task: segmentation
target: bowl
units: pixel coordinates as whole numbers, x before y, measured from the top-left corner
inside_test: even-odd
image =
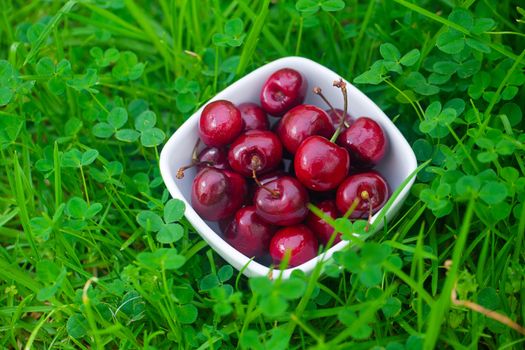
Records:
[[[176,179],[177,168],[191,163],[193,148],[198,138],[198,124],[203,105],[171,136],[163,148],[160,157],[160,168],[162,177],[166,186],[173,198],[181,199],[186,205],[185,216],[204,240],[227,262],[247,276],[272,276],[270,268],[245,256],[230,245],[221,237],[218,223],[203,220],[191,206],[191,193],[192,183],[197,171],[193,168],[186,171],[183,179]],[[318,63],[302,57],[285,57],[271,62],[257,69],[230,85],[205,104],[215,100],[225,99],[237,104],[245,102],[254,102],[260,105],[259,94],[265,81],[276,70],[287,67],[301,72],[308,82],[308,92],[304,103],[319,105],[325,110],[324,102],[311,91],[314,86],[321,87],[324,94],[335,108],[343,108],[343,100],[340,90],[332,86],[333,81],[339,79],[340,75]],[[366,116],[372,118],[380,124],[388,137],[389,147],[384,159],[376,169],[385,177],[393,193],[400,185],[417,167],[415,154],[405,138],[393,123],[377,105],[356,87],[346,81],[348,93],[348,111],[353,117]],[[334,252],[344,249],[350,242],[341,241],[322,254],[297,267],[289,268],[283,271],[282,278],[288,278],[294,269],[299,269],[307,273],[311,272],[321,259],[329,259]],[[414,180],[413,178],[403,189],[385,214],[387,222],[397,213],[408,194]],[[376,231],[382,227],[383,221],[374,226]],[[372,222],[382,212],[380,211],[372,217]]]

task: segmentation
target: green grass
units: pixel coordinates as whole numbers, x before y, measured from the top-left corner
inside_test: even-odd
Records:
[[[525,12],[514,0],[418,1],[344,1],[194,0],[58,2],[0,0],[0,32],[0,349],[102,349],[107,348],[140,349],[523,349],[525,335],[483,315],[450,302],[454,289],[459,300],[470,300],[505,315],[518,324],[525,325],[525,145],[523,111],[525,104]],[[170,200],[159,175],[158,162],[162,144],[201,104],[242,75],[276,58],[294,54],[312,58],[352,81],[382,107],[412,144],[420,165],[426,162],[400,215],[366,243],[355,242],[361,249],[342,252],[307,276],[297,272],[290,280],[247,279],[231,268],[204,243],[184,217],[180,200]],[[335,226],[361,231],[364,223],[338,220]]]

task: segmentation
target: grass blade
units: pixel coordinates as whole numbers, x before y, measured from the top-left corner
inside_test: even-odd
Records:
[[[261,5],[261,9],[255,20],[248,36],[244,47],[240,57],[240,61],[236,71],[237,76],[242,76],[244,73],[249,62],[252,57],[254,52],[262,30],[265,24],[265,21],[269,11],[270,0],[264,0],[263,4]]]
[[[437,302],[432,307],[427,327],[424,345],[424,349],[429,350],[434,349],[441,330],[441,326],[444,320],[446,311],[449,309],[451,302],[451,292],[454,287],[461,262],[470,227],[474,210],[474,201],[472,198],[467,206],[461,229],[453,250],[452,265],[448,272],[442,292]]]
[[[46,40],[51,33],[54,28],[59,24],[63,16],[69,12],[78,1],[70,0],[57,12],[46,26],[42,32],[37,39],[35,43],[28,54],[24,62],[24,66],[28,63],[33,61],[36,57],[44,44]]]

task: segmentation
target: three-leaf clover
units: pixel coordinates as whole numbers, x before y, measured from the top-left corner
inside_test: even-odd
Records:
[[[449,28],[438,36],[436,44],[440,50],[448,54],[455,54],[461,52],[466,45],[475,50],[485,53],[490,53],[490,47],[485,43],[475,38],[468,37],[462,32],[453,28]],[[481,18],[474,20],[473,15],[468,10],[461,8],[455,8],[448,17],[449,20],[474,33],[479,34],[491,29],[494,24],[493,20],[486,18]]]
[[[183,201],[176,199],[171,199],[166,204],[164,208],[164,214],[162,219],[159,215],[152,211],[141,211],[137,216],[137,221],[141,227],[148,231],[157,233],[156,238],[160,243],[167,244],[175,242],[182,238],[184,230],[182,226],[175,222],[180,220],[184,216],[185,206]]]
[[[450,185],[445,182],[441,183],[435,181],[431,188],[423,189],[420,193],[420,198],[427,206],[432,211],[435,216],[439,218],[448,215],[452,210],[452,204],[449,197],[452,189]]]
[[[64,153],[61,159],[61,163],[62,167],[66,167],[78,168],[92,164],[97,158],[99,154],[98,150],[93,149],[89,149],[84,152],[82,152],[75,148],[72,149]]]
[[[449,107],[442,109],[442,105],[439,101],[435,101],[429,105],[425,111],[424,115],[425,119],[420,123],[419,128],[421,132],[429,134],[434,137],[443,137],[449,134],[448,126],[456,119],[457,114],[457,110],[451,107]]]
[[[273,283],[266,277],[256,277],[249,280],[250,287],[253,293],[260,296],[259,305],[264,315],[271,318],[279,316],[287,310],[289,304],[287,300],[294,300],[300,298],[303,294],[306,288],[306,283],[300,278],[291,276],[292,278]]]
[[[138,61],[136,54],[130,51],[125,51],[121,53],[117,63],[115,65],[112,70],[112,76],[116,79],[120,81],[129,81],[138,79],[143,73],[145,66],[145,64]]]
[[[388,71],[393,71],[398,73],[402,73],[402,65],[407,67],[413,65],[419,60],[420,54],[419,49],[413,49],[403,56],[401,54],[395,45],[389,43],[385,43],[380,46],[380,53],[383,58],[383,64]]]
[[[118,140],[126,142],[133,142],[140,138],[141,144],[145,147],[154,147],[159,145],[165,140],[165,133],[160,129],[155,127],[156,121],[156,117],[155,113],[149,110],[145,110],[136,117],[134,125],[136,130],[127,128],[118,130],[115,132],[115,136]]]
[[[213,35],[212,40],[214,45],[222,47],[237,47],[242,45],[246,36],[246,33],[244,33],[244,22],[239,18],[234,18],[226,22],[224,26],[224,33],[217,33]]]
[[[102,171],[95,168],[90,168],[90,174],[94,180],[100,183],[107,183],[112,184],[118,187],[124,187],[124,185],[118,180],[115,178],[123,173],[123,164],[117,161],[113,161],[104,165]]]
[[[154,147],[159,145],[165,140],[165,135],[163,131],[158,128],[154,127],[156,123],[156,116],[154,112],[150,111],[145,111],[138,116],[135,121],[135,127],[140,133],[140,138],[141,144],[145,147]]]
[[[66,214],[73,218],[81,220],[87,220],[91,219],[99,213],[102,208],[102,204],[94,202],[89,204],[83,199],[79,197],[73,197],[66,203]]]
[[[104,51],[99,47],[94,47],[90,49],[90,54],[95,60],[96,65],[101,68],[106,67],[118,61],[120,57],[120,53],[117,49],[113,48],[109,48]]]
[[[93,134],[97,137],[102,138],[108,138],[119,131],[126,123],[128,119],[128,114],[125,108],[119,107],[114,107],[110,112],[107,118],[107,122],[102,122],[95,124],[92,130]]]
[[[42,57],[38,62],[36,66],[36,71],[38,75],[48,78],[47,86],[52,93],[56,95],[61,95],[65,92],[66,86],[66,82],[72,78],[73,74],[72,73],[71,64],[67,59],[63,59],[55,65],[52,59],[48,57]]]
[[[334,255],[334,259],[349,271],[355,274],[366,287],[371,287],[379,284],[383,277],[382,263],[387,260],[396,265],[400,265],[400,259],[396,256],[392,256],[392,251],[389,245],[372,242],[368,242],[364,244],[359,252],[354,251],[338,252]]]

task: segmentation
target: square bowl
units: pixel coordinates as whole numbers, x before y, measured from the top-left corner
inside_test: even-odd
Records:
[[[183,179],[176,179],[177,168],[191,163],[193,148],[198,138],[198,124],[203,105],[172,135],[163,148],[160,157],[160,168],[162,177],[168,190],[173,197],[183,200],[186,205],[185,216],[205,241],[224,259],[247,276],[272,276],[270,268],[245,256],[230,245],[221,236],[218,224],[201,218],[191,206],[191,195],[192,181],[196,174],[194,168],[187,170]],[[285,57],[266,64],[235,82],[207,102],[223,99],[228,100],[235,104],[250,102],[260,104],[259,95],[264,82],[274,72],[282,68],[292,68],[300,72],[308,81],[308,91],[304,103],[317,105],[324,109],[323,101],[311,91],[314,86],[319,86],[334,107],[342,109],[343,101],[340,90],[332,86],[333,81],[339,79],[340,75],[313,61],[302,57]],[[353,117],[366,116],[375,120],[381,125],[388,139],[389,147],[384,158],[376,168],[387,180],[393,193],[400,185],[417,167],[415,154],[405,138],[393,123],[378,106],[356,87],[346,81],[349,105],[348,111]],[[295,268],[310,273],[321,259],[329,259],[335,251],[341,250],[348,245],[349,241],[341,241],[325,252],[299,266],[284,270],[282,277],[287,279]],[[388,210],[385,217],[388,221],[397,213],[408,194],[414,180],[413,178],[403,189]],[[372,217],[372,222],[376,219],[383,209]],[[376,231],[382,227],[382,222],[375,226]]]

